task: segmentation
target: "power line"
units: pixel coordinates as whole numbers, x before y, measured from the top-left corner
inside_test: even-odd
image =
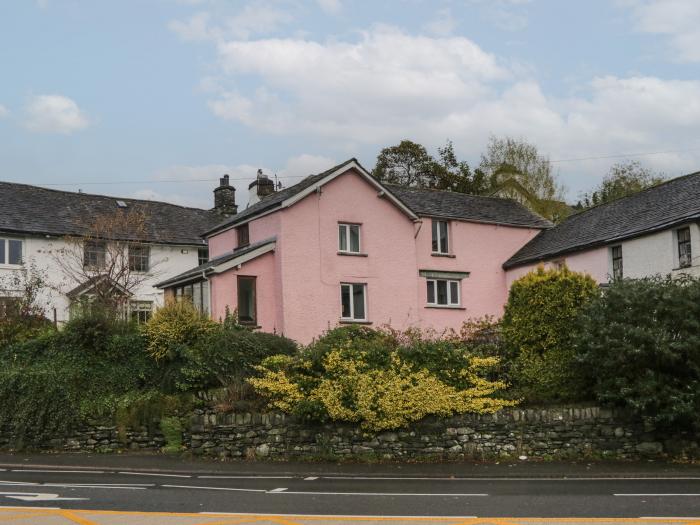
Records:
[[[551,163],[569,162],[593,160],[599,160],[619,158],[623,158],[645,156],[649,156],[661,154],[673,153],[700,150],[700,147],[696,147],[692,148],[688,148],[669,150],[651,152],[641,153],[617,154],[612,155],[598,156],[585,157],[551,160]]]
[[[126,184],[146,184],[169,183],[205,182],[210,183],[218,183],[220,179],[210,179],[194,178],[192,179],[169,179],[147,180],[122,180],[100,181],[64,182],[66,183],[37,183],[38,185],[45,186],[63,186],[86,185],[103,185]],[[246,177],[242,178],[229,178],[230,181],[246,181],[253,180],[253,177]],[[304,178],[308,175],[298,175],[294,176],[285,176],[279,178],[286,179]]]

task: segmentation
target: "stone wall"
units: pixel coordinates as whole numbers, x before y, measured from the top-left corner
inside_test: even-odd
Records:
[[[368,435],[354,426],[342,424],[311,425],[279,413],[218,413],[213,410],[198,409],[189,417],[184,419],[183,448],[196,455],[230,458],[264,458],[287,459],[301,458],[340,459],[473,459],[526,456],[530,458],[620,458],[677,456],[700,457],[696,436],[668,436],[612,410],[595,407],[576,408],[522,409],[507,409],[492,415],[462,415],[447,419],[428,418],[409,429]],[[158,450],[166,443],[163,437],[144,428],[121,432],[114,426],[97,426],[83,429],[65,438],[55,439],[42,445],[46,448],[69,450],[107,450],[123,449]],[[6,433],[0,432],[0,447],[12,447],[12,441]]]

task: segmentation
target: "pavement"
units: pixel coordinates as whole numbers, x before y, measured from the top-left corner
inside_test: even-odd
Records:
[[[496,524],[593,523],[700,524],[700,466],[658,462],[544,463],[522,462],[412,464],[359,464],[202,461],[162,455],[26,454],[4,454],[0,456],[0,523],[65,524],[175,524],[179,525],[253,523],[290,525],[393,522],[400,523]]]

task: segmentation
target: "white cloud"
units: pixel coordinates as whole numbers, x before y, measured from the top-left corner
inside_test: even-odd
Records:
[[[261,3],[252,3],[247,5],[234,15],[224,15],[213,17],[211,12],[200,12],[193,15],[188,20],[171,20],[167,26],[182,39],[186,41],[201,41],[210,40],[219,41],[225,38],[247,39],[255,35],[266,35],[273,34],[294,19],[289,12]],[[217,23],[213,22],[216,17]]]
[[[453,33],[457,24],[449,8],[444,8],[439,10],[438,10],[432,20],[425,24],[424,29],[429,33],[438,36],[447,36]]]
[[[0,118],[3,118],[9,115],[9,111],[6,107],[1,104],[0,105]]]
[[[394,27],[376,26],[350,39],[319,41],[301,38],[260,38],[249,41],[232,39],[216,42],[219,72],[201,85],[214,115],[268,133],[309,138],[318,148],[343,157],[357,154],[359,148],[377,148],[411,137],[432,149],[452,138],[461,157],[476,161],[490,134],[519,136],[534,142],[553,159],[561,159],[680,149],[696,146],[692,138],[700,135],[700,81],[672,80],[648,76],[623,77],[600,76],[580,85],[570,96],[556,97],[544,91],[530,70],[495,56],[464,37],[436,37],[409,34]],[[592,186],[614,160],[557,163],[564,179],[574,192]],[[675,174],[700,166],[700,151],[672,153],[642,158],[653,167]]]
[[[643,32],[668,36],[673,52],[673,60],[681,62],[700,62],[700,2],[696,0],[629,0],[623,4],[630,7],[636,22],[637,29]]]
[[[338,14],[342,9],[342,4],[341,0],[317,0],[319,7],[325,12],[331,14]]]
[[[26,108],[27,117],[24,124],[29,130],[37,132],[69,134],[87,127],[89,123],[87,116],[72,99],[59,95],[40,95],[32,98]]]

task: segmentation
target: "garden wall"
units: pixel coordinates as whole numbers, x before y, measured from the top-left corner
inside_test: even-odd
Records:
[[[506,409],[494,415],[465,415],[444,419],[426,419],[411,429],[367,435],[354,426],[342,424],[312,425],[279,413],[223,413],[199,409],[185,420],[182,448],[196,455],[225,458],[324,459],[366,459],[372,457],[382,459],[471,459],[526,456],[533,458],[620,458],[675,456],[700,457],[697,436],[662,434],[615,411],[592,407],[533,409]],[[163,436],[144,428],[133,431],[119,431],[115,426],[95,426],[83,429],[66,438],[57,438],[43,444],[42,448],[84,451],[128,449],[137,450],[159,450],[165,443]],[[12,436],[0,431],[0,448],[13,447]]]

